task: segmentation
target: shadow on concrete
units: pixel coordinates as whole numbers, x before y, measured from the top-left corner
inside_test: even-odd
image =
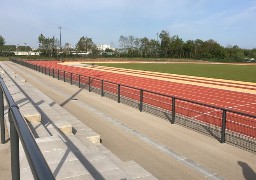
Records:
[[[242,169],[244,178],[247,180],[255,180],[256,178],[256,173],[247,163],[240,161],[238,161],[238,165],[240,165]]]
[[[174,124],[174,120],[173,120],[171,115],[165,112],[162,114],[164,114],[166,118],[170,123]]]
[[[69,98],[60,104],[61,107],[65,105],[70,101],[74,99],[84,88],[81,88],[76,92]]]
[[[220,142],[221,142],[221,138],[217,136],[214,132],[215,131],[212,131],[209,127],[205,125],[201,125],[209,134],[209,135]]]
[[[62,133],[60,133],[62,138],[64,139],[69,148],[69,150],[65,153],[60,162],[55,170],[52,170],[54,176],[56,177],[63,165],[63,163],[67,157],[69,153],[69,152],[73,152],[73,153],[84,167],[85,167],[94,179],[100,180],[104,180],[104,178],[101,174],[91,163],[83,154],[79,149],[73,142],[69,140],[68,136]],[[33,99],[31,99],[27,93],[18,85],[8,73],[6,73],[9,77],[20,90],[31,103],[35,105],[35,107],[41,114],[41,116],[47,118],[43,120],[50,122],[53,125],[56,130],[58,129],[54,123],[45,113],[45,112],[38,106],[44,102],[45,101],[41,101],[37,103],[35,103]],[[65,105],[67,103],[71,100],[84,89],[82,88],[81,88],[74,94],[60,105],[61,106]]]

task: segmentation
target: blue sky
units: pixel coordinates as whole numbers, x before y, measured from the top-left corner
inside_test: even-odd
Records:
[[[127,36],[132,35],[136,37],[146,37],[156,39],[156,34],[164,30],[168,31],[171,35],[179,35],[184,41],[189,40],[201,39],[203,40],[214,39],[223,46],[232,45],[237,45],[242,48],[256,48],[256,0],[1,0],[0,7],[0,33],[5,39],[7,44],[24,45],[24,43],[33,47],[38,47],[38,37],[41,33],[47,37],[59,37],[59,31],[58,26],[62,26],[62,44],[69,42],[74,46],[82,36],[92,37],[95,44],[109,44],[113,43],[115,47],[118,47],[118,40],[121,35]]]

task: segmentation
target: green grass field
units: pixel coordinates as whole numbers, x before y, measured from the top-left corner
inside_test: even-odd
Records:
[[[168,64],[158,63],[101,63],[97,65],[115,67],[130,69],[150,71],[168,73],[173,74],[188,75],[202,77],[206,77],[222,79],[242,81],[249,82],[256,82],[256,65],[243,65],[221,64],[204,64],[182,63],[172,63]]]

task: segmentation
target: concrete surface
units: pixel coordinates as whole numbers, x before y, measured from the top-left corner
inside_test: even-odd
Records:
[[[134,162],[130,166],[131,162],[123,162],[111,153],[105,153],[101,151],[102,147],[99,143],[99,135],[83,124],[77,119],[58,105],[52,102],[52,100],[41,92],[27,83],[23,85],[24,81],[15,73],[12,73],[11,70],[4,66],[11,75],[15,77],[15,83],[8,87],[17,91],[18,96],[12,91],[13,95],[15,96],[14,101],[19,101],[21,96],[25,97],[29,104],[33,104],[36,109],[42,114],[42,118],[41,122],[35,121],[28,123],[29,126],[36,139],[37,143],[56,179],[118,179],[156,179],[150,173]],[[21,144],[20,145],[20,161],[21,179],[33,179],[33,177]],[[63,128],[68,127],[66,128],[72,127],[70,123],[75,125],[74,130],[75,130],[74,134],[69,131],[63,132]],[[5,80],[9,82],[13,81],[8,76],[5,76]],[[3,171],[7,171],[10,169],[3,169]],[[34,112],[32,108],[30,112]],[[30,113],[29,109],[26,110]]]
[[[26,68],[9,62],[5,63],[30,83],[38,88],[59,104],[62,104],[64,108],[100,135],[102,140],[102,144],[110,150],[122,160],[127,161],[133,160],[143,167],[159,179],[255,179],[256,163],[256,155],[226,144],[221,144],[214,139],[176,125],[172,125],[168,122],[145,113],[141,113],[136,110],[108,99],[100,96],[78,88]],[[71,97],[77,99],[75,102]]]
[[[0,142],[0,179],[5,180],[10,180],[12,178],[11,173],[11,159],[10,144],[8,132],[6,132],[6,136],[5,138],[6,142],[5,144],[1,144]]]

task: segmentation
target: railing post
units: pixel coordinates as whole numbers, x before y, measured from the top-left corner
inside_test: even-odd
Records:
[[[79,73],[78,77],[79,89],[81,86],[81,75]]]
[[[120,84],[118,84],[118,103],[120,103],[120,95],[121,91],[120,93],[121,88],[120,90]]]
[[[89,77],[88,88],[89,92],[91,92],[91,77]]]
[[[74,73],[70,73],[70,83],[72,86],[72,74]]]
[[[175,122],[175,100],[176,100],[173,96],[172,101],[172,117],[171,124],[174,124]]]
[[[139,109],[141,113],[143,109],[143,90],[140,90],[140,100]]]
[[[60,76],[59,69],[58,70],[58,80],[60,80]]]
[[[66,81],[65,76],[65,70],[63,75],[64,83]]]
[[[225,143],[225,139],[226,129],[226,111],[227,110],[223,109],[222,116],[222,120],[221,135],[221,143]]]
[[[48,74],[50,77],[51,73],[51,68],[49,68]]]
[[[104,80],[101,80],[101,95],[103,98],[104,94]]]
[[[1,87],[0,88],[0,124],[1,128],[0,126],[1,130],[1,143],[4,144],[5,142],[5,130],[4,115],[4,106],[3,91]]]
[[[19,140],[17,131],[15,127],[11,111],[11,109],[10,109],[8,113],[8,116],[10,124],[10,135],[11,153],[11,163],[12,179],[17,180],[21,179],[20,178],[20,172],[19,155]],[[9,107],[11,108],[13,107]]]
[[[53,73],[55,73],[53,68],[53,70],[52,74],[53,72],[52,77],[55,78],[55,74]]]
[[[47,74],[46,70],[47,68],[45,66],[45,76]]]

